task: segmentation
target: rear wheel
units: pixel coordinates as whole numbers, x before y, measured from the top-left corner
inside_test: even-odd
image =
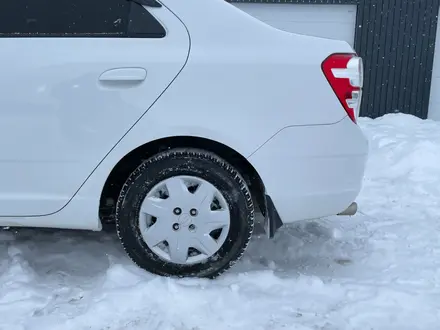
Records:
[[[254,208],[249,190],[245,182],[238,172],[225,161],[212,153],[196,149],[173,149],[156,155],[146,161],[131,174],[124,186],[117,203],[116,224],[119,237],[129,257],[142,268],[157,275],[187,277],[204,277],[213,278],[230,268],[241,256],[249,243],[254,225]]]

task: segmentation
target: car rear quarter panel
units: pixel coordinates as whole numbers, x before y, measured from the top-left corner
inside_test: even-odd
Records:
[[[210,138],[231,146],[245,156],[249,155],[277,132],[287,126],[321,125],[335,123],[341,120],[346,114],[321,70],[321,64],[331,53],[346,52],[353,52],[352,48],[345,42],[293,34],[273,28],[222,0],[189,0],[184,2],[177,0],[165,0],[164,3],[181,19],[188,29],[191,40],[191,51],[187,65],[174,83],[167,92],[147,114],[147,119],[160,123],[162,114],[168,111],[166,126],[175,128],[189,126],[203,128]]]

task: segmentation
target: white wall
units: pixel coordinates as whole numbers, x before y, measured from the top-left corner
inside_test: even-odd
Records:
[[[353,47],[354,43],[356,16],[356,5],[325,5],[303,4],[273,4],[251,3],[234,3],[235,6],[241,9],[264,22],[277,28],[291,32],[327,38],[345,40]]]

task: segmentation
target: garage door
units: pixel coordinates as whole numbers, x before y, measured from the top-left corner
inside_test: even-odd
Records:
[[[440,121],[440,22],[437,26],[434,60],[432,75],[432,79],[430,95],[430,99],[428,111],[428,118],[431,119]]]
[[[320,5],[298,4],[273,4],[251,3],[234,3],[235,6],[264,22],[277,28],[283,30],[290,32],[334,39],[345,40],[353,47],[354,41],[356,18],[356,5]]]

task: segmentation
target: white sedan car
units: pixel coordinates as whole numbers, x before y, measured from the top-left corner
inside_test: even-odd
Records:
[[[129,257],[144,270],[164,276],[189,276],[213,278],[230,268],[243,254],[253,233],[255,212],[261,212],[269,238],[282,224],[334,215],[353,215],[356,211],[356,198],[361,188],[368,147],[367,141],[356,122],[361,99],[363,72],[362,61],[346,42],[292,34],[272,28],[222,0],[95,0],[93,6],[86,0],[1,1],[0,11],[0,226],[46,227],[98,231],[107,223],[116,223],[117,233]]]

